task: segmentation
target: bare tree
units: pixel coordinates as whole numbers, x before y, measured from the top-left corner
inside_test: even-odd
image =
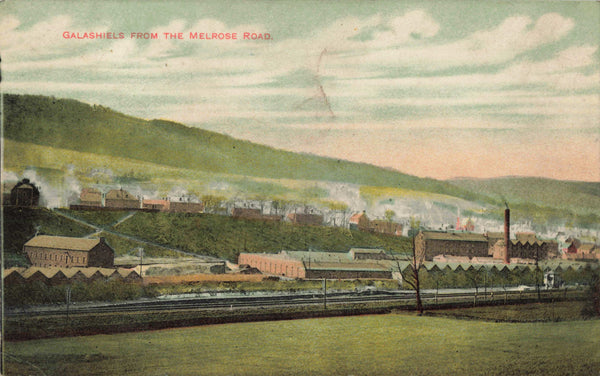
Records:
[[[420,221],[411,217],[410,224],[412,236],[412,254],[410,260],[410,268],[406,268],[403,272],[399,261],[396,257],[396,260],[399,272],[402,276],[403,282],[406,282],[409,286],[415,290],[416,298],[416,309],[419,315],[422,315],[424,310],[420,292],[420,287],[419,272],[423,264],[423,255],[417,255],[415,244],[415,237],[420,227]]]

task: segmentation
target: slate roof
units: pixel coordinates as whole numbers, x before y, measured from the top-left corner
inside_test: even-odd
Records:
[[[26,243],[25,246],[36,247],[59,249],[78,251],[89,251],[102,241],[99,239],[95,239],[79,238],[56,236],[40,235],[33,238]]]
[[[310,267],[306,263],[307,270],[341,270],[364,271],[389,271],[389,268],[375,263],[340,263],[334,262],[330,263],[322,262],[311,262]]]
[[[126,269],[122,268],[116,269],[93,267],[71,267],[67,268],[49,267],[30,267],[28,268],[11,268],[8,273],[5,270],[4,277],[5,277],[13,273],[17,273],[26,279],[30,278],[38,273],[49,279],[61,274],[70,279],[79,274],[85,278],[89,278],[96,274],[98,274],[108,279],[116,274],[124,278],[130,276],[133,272],[134,276],[139,275],[137,271],[130,269]]]
[[[127,191],[120,189],[118,190],[114,189],[116,190],[111,190],[105,195],[106,199],[121,199],[134,200],[138,200],[138,198]]]
[[[311,262],[317,262],[330,263],[334,262],[338,263],[345,262],[350,262],[350,257],[349,253],[345,252],[329,252],[289,251],[282,251],[281,254],[287,255],[290,259],[301,260],[307,262],[310,258]]]
[[[488,240],[483,234],[470,233],[466,232],[446,232],[426,231],[422,231],[425,240],[438,240],[461,241],[486,242],[487,244]]]
[[[355,247],[357,248],[352,248],[351,247],[350,252],[359,253],[363,253],[376,254],[385,253],[385,250],[380,248],[363,248]]]

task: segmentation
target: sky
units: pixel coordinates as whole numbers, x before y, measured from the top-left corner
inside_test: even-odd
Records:
[[[284,149],[374,164],[422,177],[448,179],[456,177],[541,176],[555,179],[600,182],[600,3],[588,1],[382,1],[378,2],[264,1],[14,1],[0,2],[0,47],[3,93],[41,94],[72,98],[147,119],[163,118]],[[237,39],[190,39],[190,33],[236,33]],[[109,33],[119,39],[80,39],[86,33]],[[158,39],[131,38],[131,33],[157,33]],[[182,39],[167,39],[164,33],[181,34]],[[244,33],[255,34],[258,39],[244,39]]]

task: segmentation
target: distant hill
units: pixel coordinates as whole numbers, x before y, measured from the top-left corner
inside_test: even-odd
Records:
[[[486,197],[455,186],[447,182],[417,177],[370,165],[280,150],[240,140],[224,135],[164,120],[145,120],[125,115],[102,106],[86,104],[75,100],[42,96],[5,94],[4,99],[4,135],[7,139],[64,149],[132,159],[181,168],[210,172],[269,178],[345,182],[361,185],[396,187],[448,195],[471,200],[489,201]]]
[[[560,209],[568,209],[581,214],[596,213],[600,212],[600,183],[585,182],[563,181],[542,178],[524,177],[504,177],[489,179],[475,179],[463,178],[450,180],[451,183],[467,190],[479,192],[501,202],[505,201],[511,204],[532,204]]]

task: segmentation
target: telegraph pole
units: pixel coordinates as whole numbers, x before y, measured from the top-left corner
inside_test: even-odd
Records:
[[[65,299],[66,297],[66,315],[67,323],[70,329],[69,310],[71,299],[71,286],[69,285],[67,285],[65,293],[66,294]]]
[[[143,281],[142,267],[143,265],[143,257],[144,249],[141,247],[139,247],[138,250],[140,258],[140,277],[142,280]]]
[[[323,282],[324,298],[323,297],[324,310],[328,309],[327,308],[327,282],[326,278],[323,278]]]

